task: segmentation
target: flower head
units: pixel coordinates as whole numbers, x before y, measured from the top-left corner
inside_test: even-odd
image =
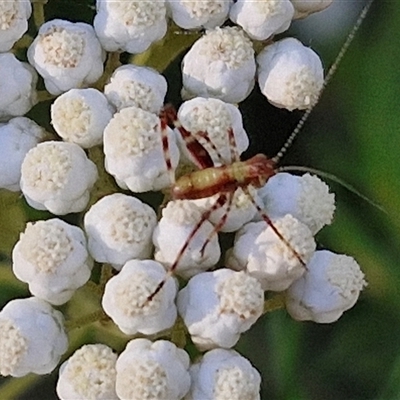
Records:
[[[295,109],[306,109],[312,107],[317,101],[324,82],[323,67],[320,59],[316,53],[309,48],[302,45],[301,42],[293,38],[286,38],[264,48],[257,57],[258,71],[258,81],[261,91],[270,103],[280,108],[285,108],[291,111]]]
[[[121,331],[129,335],[135,334],[139,332],[148,335],[156,333],[169,328],[173,325],[176,319],[177,313],[176,307],[174,302],[177,292],[177,285],[173,277],[169,277],[165,283],[163,288],[153,299],[149,300],[149,298],[154,292],[157,286],[165,278],[165,271],[160,263],[150,260],[130,260],[123,267],[119,274],[110,279],[106,285],[102,301],[103,308],[105,312],[118,326]]]
[[[364,275],[356,261],[350,256],[336,254],[326,250],[316,251],[307,266],[307,272],[289,288],[286,294],[286,306],[287,310],[292,317],[297,320],[310,320],[320,323],[331,323],[335,321],[347,310],[354,306],[362,289],[366,286]]]
[[[294,18],[304,18],[313,13],[318,12],[323,10],[332,4],[333,0],[291,0],[292,3],[295,9],[295,13]]]
[[[165,340],[160,340],[153,343],[149,340],[145,339],[134,339],[128,343],[127,347],[118,358],[116,366],[117,372],[116,390],[119,397],[122,400],[164,399],[173,400],[178,400],[183,398],[190,388],[189,361],[189,355],[183,350],[178,348],[172,343]]]
[[[162,212],[162,217],[154,231],[153,236],[153,242],[155,246],[155,253],[154,258],[165,266],[170,267],[177,259],[179,253],[187,241],[189,241],[188,247],[179,260],[176,273],[186,278],[190,277],[213,266],[218,262],[221,252],[218,240],[218,236],[215,234],[206,246],[202,254],[201,250],[209,235],[213,230],[213,226],[210,222],[206,220],[197,231],[194,236],[190,236],[201,219],[201,210],[195,205],[193,201],[183,200],[176,200],[178,201],[169,202]]]
[[[275,34],[282,33],[288,29],[292,20],[294,13],[294,8],[290,0],[265,0],[261,1],[247,0],[238,0],[232,7],[229,15],[231,20],[242,27],[249,37],[256,40],[265,40]]]
[[[239,339],[241,333],[247,331],[261,315],[263,310],[264,294],[260,284],[256,279],[243,272],[235,272],[229,269],[220,269],[216,271],[200,273],[189,280],[187,286],[180,291],[178,297],[178,310],[184,321],[193,341],[199,349],[203,350],[218,347],[230,348],[236,344]]]
[[[272,218],[280,218],[287,214],[290,214],[308,226],[314,235],[324,226],[332,222],[335,207],[335,198],[334,194],[329,192],[329,187],[321,180],[316,176],[308,174],[297,176],[286,173],[278,173],[269,179],[265,186],[258,191],[259,195],[262,199],[269,217]]]
[[[28,152],[22,164],[21,173],[21,189],[27,201],[32,207],[42,210],[48,210],[54,214],[61,215],[73,212],[80,212],[85,208],[89,200],[89,193],[97,178],[97,169],[94,163],[88,159],[85,153],[78,145],[71,143],[50,141],[41,143]]]
[[[61,312],[55,310],[46,302],[34,297],[29,298],[13,300],[6,304],[0,313],[0,374],[4,376],[10,375],[16,377],[24,376],[31,372],[37,374],[47,374],[54,370],[60,360],[62,354],[67,350],[68,342],[63,325],[64,320]]]
[[[108,346],[100,344],[95,344],[91,345],[84,345],[79,349],[66,361],[61,365],[56,390],[60,399],[65,400],[69,399],[82,400],[90,399],[103,400],[117,400],[118,398],[115,391],[116,373],[115,367],[117,356]]]
[[[94,20],[94,28],[99,39],[103,47],[106,51],[125,51],[131,53],[140,53],[145,51],[154,42],[162,38],[166,34],[167,28],[165,0],[137,1],[127,1],[97,0],[97,13]]]
[[[46,88],[51,94],[57,95],[72,88],[78,88],[90,85],[96,81],[103,73],[103,69],[104,53],[96,36],[92,27],[85,23],[73,23],[68,21],[55,19],[47,22],[40,27],[38,35],[29,48],[27,54],[30,64],[35,67],[39,74],[43,77]]]
[[[104,136],[105,167],[108,172],[115,177],[117,183],[121,188],[130,190],[134,192],[144,192],[152,190],[158,190],[170,186],[170,171],[168,170],[162,143],[162,135],[160,122],[158,116],[133,106],[130,106],[115,114],[105,129]],[[179,162],[179,151],[175,141],[175,137],[171,129],[167,127],[168,142],[173,172]]]
[[[237,103],[245,99],[253,88],[256,68],[252,43],[242,30],[236,27],[226,27],[208,31],[204,36],[197,40],[185,56],[182,63],[183,97],[188,98],[197,96],[217,98],[230,103]]]
[[[179,26],[185,29],[197,29],[202,28],[211,29],[223,24],[227,18],[230,7],[234,2],[231,0],[167,0],[167,7],[172,16],[173,21]]]
[[[129,64],[117,68],[112,75],[109,83],[105,85],[104,92],[109,102],[115,106],[118,111],[127,107],[134,106],[146,111],[153,113],[158,113],[163,105],[165,96],[167,91],[167,82],[163,75],[151,68]]]
[[[88,237],[89,250],[95,260],[99,262],[111,263],[118,271],[129,259],[142,259],[150,257],[152,250],[152,234],[157,222],[156,213],[151,207],[142,202],[137,198],[119,193],[115,193],[104,197],[94,204],[85,215],[84,222],[85,230]]]
[[[104,129],[112,117],[113,113],[113,109],[103,94],[95,89],[89,88],[87,89],[72,89],[58,97],[53,104],[51,108],[51,122],[58,135],[65,141],[77,144],[83,148],[89,148],[103,143],[103,133]]]
[[[190,374],[192,379],[192,383],[189,395],[190,399],[195,400],[212,400],[216,399],[227,400],[260,400],[260,393],[259,395],[261,379],[259,372],[251,365],[249,361],[234,350],[220,349],[215,349],[209,351],[198,361],[193,364],[190,369]]]
[[[231,128],[235,140],[236,150],[238,156],[244,152],[249,146],[249,141],[248,136],[244,128],[241,114],[238,108],[233,105],[214,98],[207,98],[197,97],[183,103],[178,110],[178,118],[183,127],[193,135],[198,141],[209,153],[215,165],[230,164],[235,160],[231,160],[231,146],[228,133]],[[182,152],[190,161],[192,157],[184,144],[180,135],[178,133],[178,138],[180,142]],[[212,145],[216,148],[221,157],[219,157]]]
[[[234,246],[228,255],[226,263],[229,267],[236,269],[244,269],[251,275],[257,278],[261,283],[264,290],[282,291],[286,289],[305,272],[305,266],[315,250],[315,242],[309,228],[289,214],[283,217],[273,221],[274,227],[285,240],[278,236],[274,229],[263,221],[246,225],[236,234]]]

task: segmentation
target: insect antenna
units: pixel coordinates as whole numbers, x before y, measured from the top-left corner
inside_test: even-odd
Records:
[[[314,168],[302,166],[285,166],[277,168],[277,172],[295,171],[302,172],[309,172],[313,174],[317,175],[323,178],[331,180],[334,182],[339,184],[346,189],[362,199],[374,207],[378,209],[386,214],[388,214],[386,210],[379,204],[370,199],[365,195],[358,191],[356,188],[345,181],[330,173],[325,172]]]
[[[327,86],[336,72],[338,68],[340,63],[345,55],[353,40],[368,12],[370,7],[374,0],[369,0],[364,7],[361,12],[356,22],[348,35],[337,56],[334,62],[329,69],[327,74],[324,80],[319,96],[320,97]],[[303,126],[308,119],[311,113],[315,107],[318,103],[317,101],[307,109],[286,141],[282,147],[278,152],[272,159],[273,162],[278,163],[286,153],[301,130]]]

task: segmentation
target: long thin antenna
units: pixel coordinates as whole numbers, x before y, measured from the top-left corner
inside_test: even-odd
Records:
[[[319,97],[321,95],[332,78],[337,70],[339,65],[351,44],[355,36],[367,14],[374,0],[369,0],[364,7],[361,12],[357,20],[352,29],[348,35],[337,56],[334,62],[329,69],[320,92]],[[305,123],[309,117],[312,111],[318,102],[316,102],[309,108],[305,112],[302,117],[298,122],[297,125],[284,144],[277,154],[271,159],[276,163],[278,163],[290,147]]]
[[[295,171],[300,172],[308,172],[319,176],[323,178],[331,180],[336,183],[340,184],[342,186],[346,189],[362,199],[372,206],[376,208],[384,213],[388,216],[388,212],[384,208],[384,207],[370,199],[365,195],[360,192],[354,187],[348,183],[332,174],[313,168],[302,166],[285,166],[277,168],[277,172]]]

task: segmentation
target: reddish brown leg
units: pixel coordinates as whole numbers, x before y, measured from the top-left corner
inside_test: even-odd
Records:
[[[171,104],[166,104],[161,112],[161,116],[164,118],[168,125],[172,124],[180,133],[185,143],[188,150],[192,156],[196,165],[199,169],[203,169],[215,166],[209,154],[205,148],[198,141],[194,135],[193,135],[183,127],[177,117],[175,108]]]
[[[168,278],[172,276],[178,265],[184,253],[187,249],[191,241],[196,234],[199,230],[204,222],[208,219],[212,212],[221,207],[226,203],[227,197],[225,193],[221,193],[216,202],[211,208],[207,210],[203,213],[201,219],[197,223],[186,240],[184,244],[180,250],[174,262],[166,273],[166,275],[162,281],[158,285],[152,294],[148,297],[147,301],[151,301],[157,294],[162,288],[165,284]]]
[[[231,154],[231,163],[235,162],[240,161],[240,157],[238,151],[235,138],[234,135],[233,129],[231,127],[228,131],[228,135],[229,143]]]
[[[204,254],[204,252],[208,243],[210,242],[214,235],[219,233],[226,221],[232,206],[234,195],[235,192],[230,192],[227,194],[227,198],[225,204],[228,204],[224,213],[217,224],[215,225],[213,230],[211,231],[203,245],[200,251],[202,257]],[[223,207],[224,203],[220,206]]]
[[[268,224],[274,232],[279,238],[285,244],[304,267],[306,267],[306,264],[299,254],[292,246],[288,240],[283,236],[275,226],[272,221],[260,206],[258,205],[253,197],[249,191],[247,187],[243,187],[243,191],[247,194],[253,204],[261,216],[264,221]]]
[[[171,185],[175,183],[175,175],[172,166],[171,161],[171,157],[170,153],[168,136],[167,131],[168,122],[165,114],[164,111],[161,111],[160,116],[160,121],[162,140],[162,144],[164,155],[164,157],[167,168],[168,173],[169,173]]]

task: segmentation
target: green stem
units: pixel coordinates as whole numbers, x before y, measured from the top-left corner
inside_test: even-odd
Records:
[[[281,309],[285,308],[285,296],[282,294],[278,294],[273,297],[269,299],[267,299],[264,303],[264,314]]]
[[[88,325],[94,322],[97,322],[106,318],[108,318],[102,309],[100,309],[96,311],[79,318],[73,319],[65,323],[65,327],[67,332],[69,332],[72,330],[83,327],[83,326]]]
[[[45,22],[44,9],[44,5],[47,4],[48,0],[30,0],[33,4],[33,12],[34,10],[33,17],[34,21],[37,28],[38,30]]]

